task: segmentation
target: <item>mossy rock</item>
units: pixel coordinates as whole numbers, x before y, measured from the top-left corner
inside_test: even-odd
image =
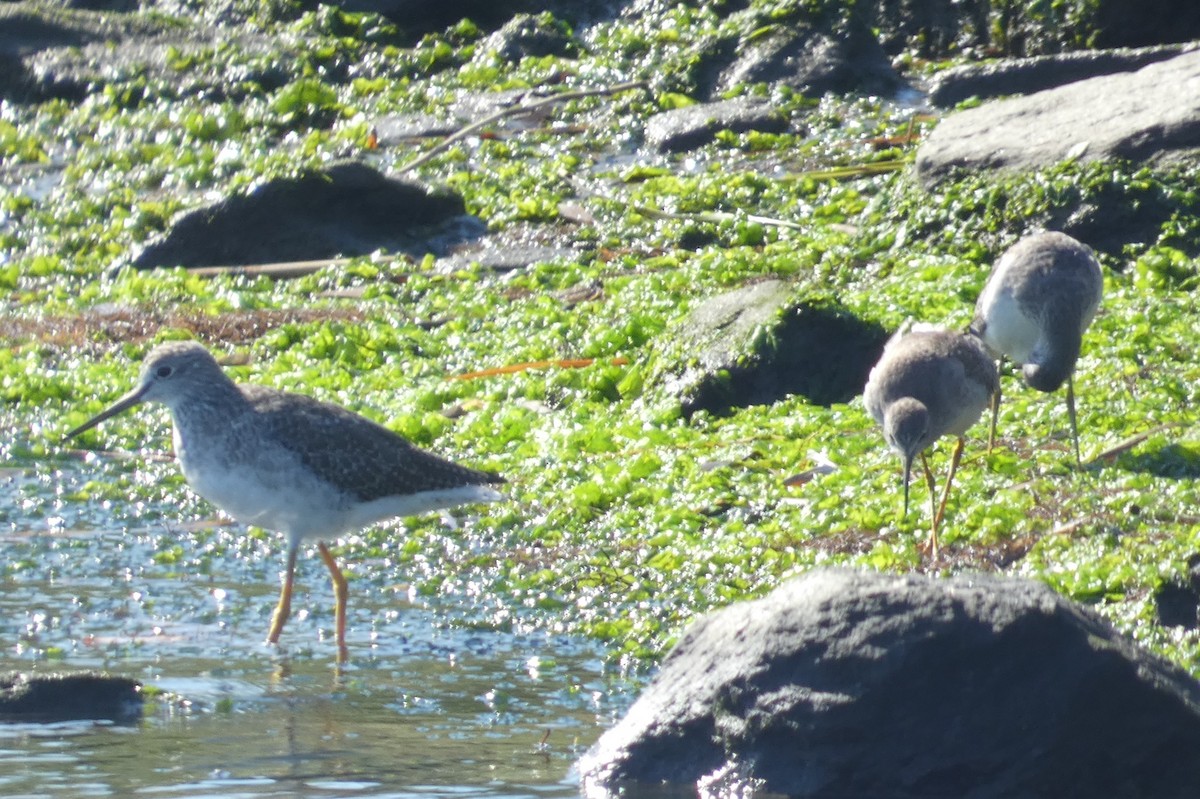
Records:
[[[772,403],[794,393],[823,406],[848,401],[862,390],[870,369],[879,356],[888,333],[880,326],[860,319],[828,299],[783,280],[772,279],[751,284],[714,297],[699,305],[670,335],[672,351],[663,359],[664,388],[679,400],[686,417],[702,410],[721,415],[735,408]]]

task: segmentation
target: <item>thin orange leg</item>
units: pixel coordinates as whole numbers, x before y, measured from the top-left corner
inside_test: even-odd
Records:
[[[936,494],[936,482],[924,451],[921,451],[920,455],[926,483],[930,500],[931,512],[931,519],[936,519],[937,515]],[[926,544],[918,546],[919,551],[924,551],[932,546],[932,556],[935,560],[937,555],[936,526],[935,533],[931,541]]]
[[[291,598],[293,593],[294,573],[298,546],[289,544],[286,572],[278,603],[272,616],[272,620],[267,639],[268,644],[277,644],[283,627],[290,615]]]
[[[933,558],[937,559],[938,549],[937,532],[944,515],[953,479],[960,463],[965,443],[963,438],[959,437],[954,448],[948,475],[940,502],[933,520],[931,544]]]
[[[1001,399],[1001,387],[999,379],[999,375],[1003,368],[1005,358],[1001,357],[997,365],[997,373],[998,377],[995,391],[990,398],[991,414],[991,421],[988,442],[988,453],[990,456],[995,444],[999,410]]]
[[[345,642],[346,614],[346,606],[348,590],[347,581],[324,542],[318,542],[318,548],[321,556],[330,574],[335,596],[335,611],[336,641],[338,648],[338,663],[345,663],[348,659],[348,649]]]

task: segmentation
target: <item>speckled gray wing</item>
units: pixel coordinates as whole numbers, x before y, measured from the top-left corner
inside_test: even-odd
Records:
[[[243,391],[253,404],[263,423],[263,429],[282,446],[294,452],[313,473],[363,502],[385,497],[474,485],[498,484],[505,481],[498,475],[461,466],[417,447],[389,429],[340,407],[300,395],[281,392],[257,386],[241,386]]]
[[[997,368],[982,342],[972,334],[958,335],[952,345],[952,353],[961,362],[969,380],[986,391],[989,397],[999,388],[999,376]]]

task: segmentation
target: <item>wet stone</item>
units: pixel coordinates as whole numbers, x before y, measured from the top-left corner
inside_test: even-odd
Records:
[[[163,266],[238,266],[363,255],[382,250],[422,256],[433,249],[432,240],[447,248],[467,229],[454,223],[466,213],[460,196],[434,191],[422,184],[391,178],[360,162],[344,162],[300,177],[270,181],[247,194],[231,197],[181,215],[163,237],[147,245],[132,263],[141,269]]]
[[[536,263],[569,262],[579,258],[579,251],[565,247],[535,244],[506,243],[502,238],[496,241],[484,240],[482,246],[465,248],[435,262],[434,271],[445,274],[476,268],[498,272],[507,272],[525,268]]]
[[[716,88],[717,95],[740,85],[762,82],[785,85],[810,96],[818,97],[828,93],[847,93],[892,94],[904,85],[872,32],[859,25],[847,31],[834,33],[798,26],[785,26],[739,49],[734,61],[721,72]]]
[[[568,56],[577,48],[566,23],[530,14],[517,14],[486,40],[485,47],[498,53],[503,60],[515,63],[526,57],[539,58],[550,56]]]
[[[728,130],[738,133],[750,131],[781,133],[788,129],[788,119],[767,101],[750,98],[737,98],[718,102],[698,104],[654,114],[647,122],[645,134],[646,145],[659,152],[682,152],[700,147],[712,141],[720,130]]]
[[[142,710],[141,684],[134,679],[91,673],[35,675],[12,673],[0,676],[0,720],[49,722],[75,720],[109,720],[121,722],[133,721],[140,717]]]
[[[133,102],[141,84],[157,81],[174,86],[179,95],[202,94],[212,99],[240,97],[247,93],[279,88],[295,75],[297,59],[278,56],[287,47],[273,38],[196,24],[196,29],[184,32],[162,20],[112,9],[97,11],[51,7],[41,3],[0,3],[0,97],[22,102],[38,102],[50,99],[77,101],[103,87],[128,84]],[[210,57],[217,41],[255,58],[241,58],[228,65],[225,59]],[[195,58],[193,68],[181,71],[174,65]]]

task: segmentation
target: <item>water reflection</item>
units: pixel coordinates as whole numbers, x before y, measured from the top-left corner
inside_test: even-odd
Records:
[[[4,541],[9,567],[0,583],[0,669],[39,672],[97,669],[132,677],[167,693],[149,704],[140,724],[125,727],[108,724],[0,725],[0,796],[335,797],[539,797],[578,796],[571,764],[630,703],[635,686],[605,666],[599,645],[561,636],[481,630],[469,625],[470,609],[430,604],[375,579],[363,565],[351,607],[351,665],[335,670],[335,647],[327,640],[330,597],[319,560],[303,562],[296,608],[309,610],[294,617],[278,650],[261,644],[278,582],[278,554],[267,543],[257,557],[231,552],[213,557],[209,573],[193,573],[163,557],[165,535],[185,550],[178,564],[196,563],[195,553],[218,537],[159,527],[114,532],[114,525],[93,530],[14,523]],[[241,536],[234,527],[219,535]]]
[[[246,653],[230,646],[218,661],[177,655],[161,650],[123,657],[107,666],[177,695],[152,702],[142,723],[133,727],[93,724],[0,726],[0,793],[6,796],[115,796],[167,794],[177,796],[386,796],[391,795],[566,796],[578,793],[568,767],[625,705],[627,690],[606,674],[596,651],[573,640],[462,632],[432,622],[426,655],[379,652],[341,673],[331,670],[331,658]],[[525,667],[531,652],[540,652],[545,663],[534,675]],[[5,667],[29,666],[8,658]]]

